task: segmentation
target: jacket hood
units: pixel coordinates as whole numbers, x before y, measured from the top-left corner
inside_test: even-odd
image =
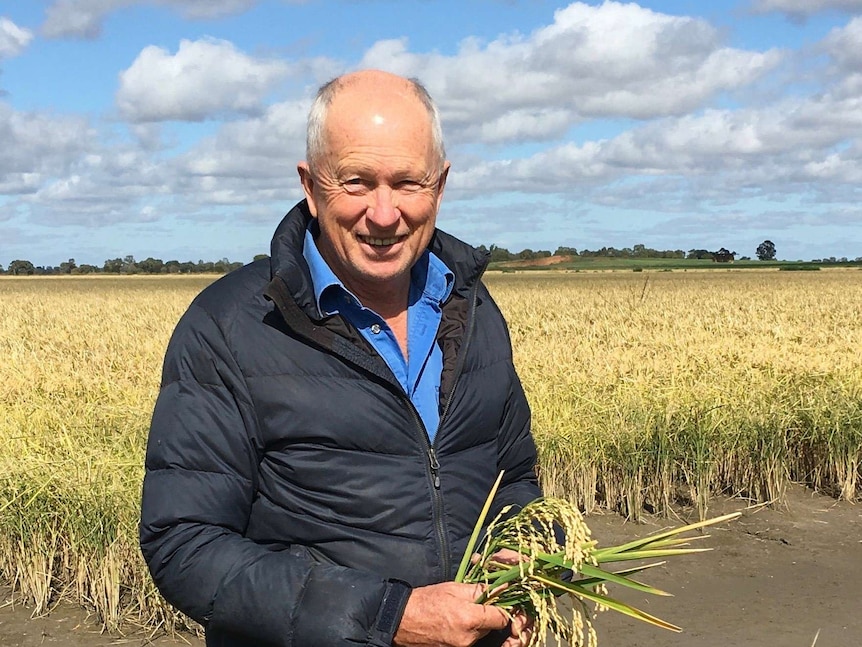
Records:
[[[305,232],[312,217],[306,200],[302,200],[288,212],[277,227],[271,242],[271,272],[272,278],[280,277],[285,283],[299,306],[307,312],[317,314],[312,281],[308,267],[302,254]],[[454,292],[466,297],[472,287],[481,276],[487,264],[490,255],[436,228],[429,245],[429,250],[441,259],[455,275]]]

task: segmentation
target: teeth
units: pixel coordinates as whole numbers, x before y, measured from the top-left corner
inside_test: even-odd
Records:
[[[400,239],[400,237],[382,238],[375,238],[364,236],[361,238],[368,244],[375,246],[386,246],[391,245],[397,243]]]

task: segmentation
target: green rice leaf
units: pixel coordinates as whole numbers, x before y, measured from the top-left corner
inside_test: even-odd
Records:
[[[536,580],[562,592],[567,592],[584,599],[586,599],[634,618],[674,632],[682,632],[681,628],[629,605],[582,587],[573,583],[568,583],[558,580],[553,581],[537,576]]]
[[[644,559],[662,558],[677,555],[691,554],[711,551],[713,548],[680,548],[678,549],[658,549],[652,550],[648,549],[636,550],[623,553],[613,553],[602,555],[595,555],[596,560],[599,564]]]
[[[682,533],[735,519],[741,516],[741,512],[736,512],[680,527],[661,533],[632,541],[618,546],[601,549],[595,552],[604,554],[625,552],[647,546],[668,538],[676,537]]]
[[[672,594],[636,581],[617,573],[608,572],[594,566],[587,564],[581,564],[580,573],[587,576],[600,579],[605,582],[610,582],[639,591],[656,595],[672,597]],[[577,584],[584,585],[582,581],[576,581]]]
[[[501,470],[485,502],[479,517],[476,523],[463,555],[455,578],[455,582],[463,582],[479,536],[483,527],[491,505],[504,475],[504,471]]]
[[[630,568],[614,571],[612,572],[617,575],[626,576],[638,573],[654,567],[666,564],[665,560],[660,562],[654,562]],[[590,578],[580,578],[574,581],[578,584],[585,587],[600,584],[606,580],[604,578],[596,577]],[[608,572],[603,570],[603,574]]]

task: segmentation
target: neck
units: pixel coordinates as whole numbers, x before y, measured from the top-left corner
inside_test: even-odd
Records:
[[[346,286],[360,301],[364,306],[372,310],[387,320],[406,312],[408,305],[410,278],[408,274],[404,279],[384,284],[377,284],[368,289],[363,289],[363,286]]]

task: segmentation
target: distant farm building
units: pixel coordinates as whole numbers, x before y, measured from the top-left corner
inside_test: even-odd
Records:
[[[714,262],[723,263],[731,263],[734,261],[736,253],[730,251],[725,248],[722,248],[716,252],[712,252],[712,258]]]

